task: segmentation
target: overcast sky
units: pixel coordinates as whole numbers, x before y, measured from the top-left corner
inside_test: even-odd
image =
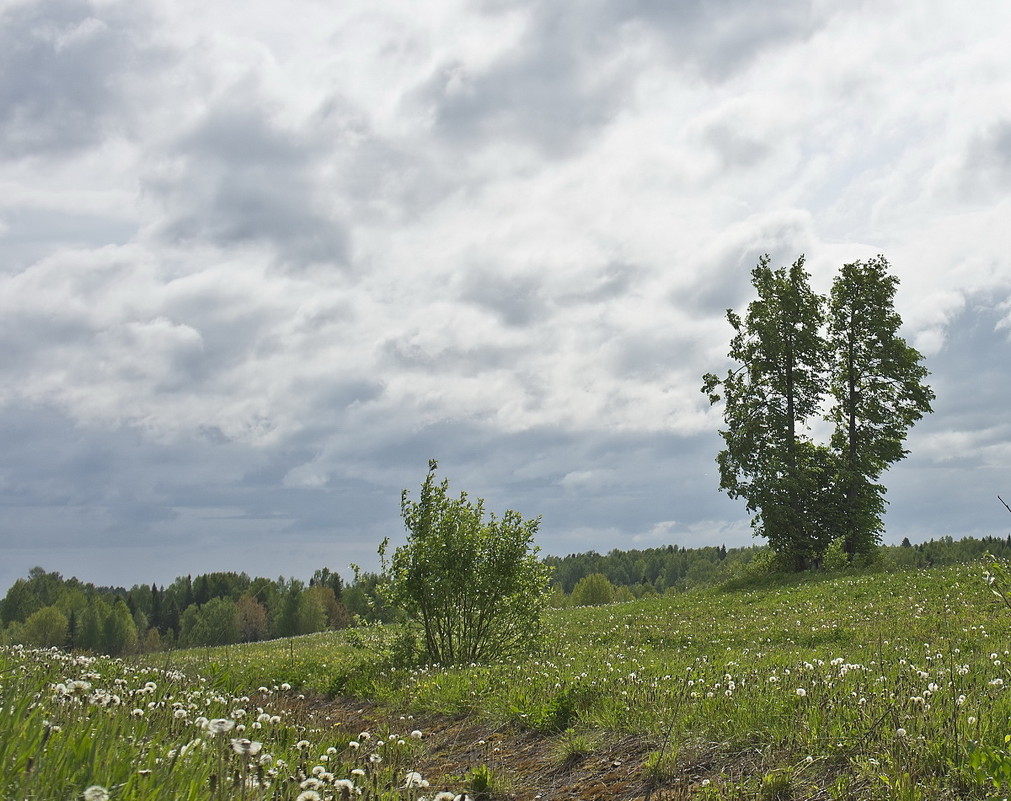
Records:
[[[36,565],[98,583],[170,582],[176,575],[221,570],[304,577],[325,564],[348,577],[350,561],[373,568],[380,539],[403,542],[399,492],[419,487],[431,457],[456,489],[486,498],[488,509],[544,516],[539,541],[545,553],[753,543],[744,506],[719,492],[715,466],[720,418],[699,390],[703,372],[726,370],[728,306],[742,311],[751,297],[750,271],[764,252],[780,267],[805,254],[816,290],[826,291],[839,265],[883,253],[902,282],[896,299],[907,339],[926,356],[936,408],[909,436],[910,457],[888,472],[887,540],[1009,533],[1011,518],[995,497],[1011,495],[1011,5],[998,0],[965,3],[588,0],[575,4],[529,0],[305,2],[153,0],[0,0],[0,591]]]

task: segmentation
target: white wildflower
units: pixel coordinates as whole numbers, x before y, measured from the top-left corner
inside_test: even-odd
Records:
[[[428,783],[418,771],[410,771],[405,775],[404,789],[413,789],[427,787]]]
[[[223,734],[232,730],[235,726],[235,721],[225,718],[217,718],[208,721],[207,728],[208,733],[212,735]]]
[[[231,739],[231,747],[236,754],[247,756],[254,756],[259,753],[262,748],[262,743],[258,741],[254,741],[243,738]]]

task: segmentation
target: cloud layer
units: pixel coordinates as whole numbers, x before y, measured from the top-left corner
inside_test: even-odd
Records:
[[[320,565],[374,564],[375,543],[400,536],[399,490],[419,485],[429,458],[437,458],[454,486],[543,519],[541,542],[547,552],[750,541],[744,509],[717,493],[717,417],[698,390],[702,373],[722,368],[729,336],[723,311],[749,302],[749,273],[762,252],[785,264],[806,252],[816,287],[826,290],[838,265],[884,252],[902,281],[897,301],[910,340],[926,354],[938,397],[936,413],[910,437],[911,458],[890,473],[889,538],[1006,532],[995,494],[1006,491],[1011,429],[1005,424],[1011,323],[1011,77],[1011,10],[989,1],[968,15],[947,4],[838,6],[820,2],[622,3],[598,0],[573,10],[532,2],[348,3],[336,10],[305,3],[283,13],[274,5],[48,0],[0,3],[0,324],[6,357],[0,361],[0,498],[3,504],[4,587],[35,564],[103,582],[159,581],[216,568],[303,575]]]

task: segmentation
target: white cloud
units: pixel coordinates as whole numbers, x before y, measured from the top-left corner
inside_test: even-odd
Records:
[[[751,296],[750,271],[763,252],[782,265],[806,252],[816,288],[827,290],[837,265],[883,252],[902,281],[897,301],[910,340],[931,358],[941,411],[916,445],[924,450],[902,480],[938,492],[929,464],[961,458],[991,466],[1005,452],[1007,432],[995,427],[1011,378],[986,366],[1004,363],[1011,282],[1006,101],[1011,100],[1010,12],[1000,3],[982,3],[972,14],[947,6],[783,4],[774,11],[753,2],[637,6],[600,0],[574,11],[524,2],[306,5],[289,14],[268,3],[155,3],[50,1],[6,6],[8,75],[34,74],[32,81],[0,81],[4,150],[0,163],[0,327],[6,346],[0,404],[6,411],[53,414],[81,435],[81,452],[93,453],[107,434],[134,474],[127,478],[110,459],[102,488],[78,478],[95,530],[169,533],[202,510],[229,510],[202,525],[224,541],[237,534],[241,515],[274,520],[276,536],[320,536],[341,515],[338,542],[351,543],[394,527],[399,489],[415,483],[429,457],[441,457],[455,484],[495,491],[530,515],[545,509],[544,537],[551,551],[622,547],[635,536],[717,544],[750,541],[741,507],[717,494],[715,417],[699,390],[701,374],[723,365],[729,337],[725,308],[743,309]],[[19,504],[25,486],[3,490],[22,530],[64,542],[47,468],[68,488],[85,469],[51,465],[25,448],[32,505]],[[221,478],[207,487],[160,472],[169,451],[178,474],[206,475],[196,465],[213,454]],[[894,502],[889,521],[920,520],[931,532],[938,519]],[[107,488],[135,480],[140,501],[129,508]],[[979,373],[996,389],[948,402]]]

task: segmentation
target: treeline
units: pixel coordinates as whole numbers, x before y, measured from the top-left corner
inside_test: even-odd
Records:
[[[544,560],[553,570],[552,579],[558,590],[570,596],[582,580],[594,575],[602,575],[614,588],[627,588],[635,598],[650,592],[663,593],[670,589],[683,590],[715,583],[721,579],[733,575],[765,549],[757,546],[728,549],[724,546],[689,549],[673,545],[663,547],[624,551],[614,549],[604,556],[594,551],[562,557],[548,556]]]
[[[36,567],[24,578],[17,579],[0,602],[0,641],[121,655],[183,647],[223,645],[299,635],[349,626],[359,621],[388,622],[404,619],[402,612],[387,605],[379,588],[384,579],[375,573],[362,573],[349,585],[327,567],[317,570],[309,580],[253,578],[244,573],[220,572],[178,578],[169,585],[137,584],[129,589],[97,586]],[[681,592],[762,573],[773,564],[768,546],[687,548],[670,545],[651,549],[549,556],[543,560],[552,570],[554,607],[596,605],[638,598],[647,594]],[[905,539],[900,546],[880,546],[864,568],[887,570],[929,567],[976,561],[986,552],[1011,561],[1011,535],[1005,538],[942,538],[914,545]]]
[[[670,545],[663,547],[630,551],[612,550],[604,556],[594,551],[562,557],[549,556],[543,560],[553,568],[554,595],[551,602],[557,607],[595,605],[639,598],[646,594],[678,592],[714,585],[767,571],[773,564],[768,546],[753,546],[728,549],[724,546],[689,549]],[[1011,535],[1005,538],[993,537],[955,539],[949,536],[914,545],[907,538],[898,546],[880,546],[861,564],[864,569],[891,570],[949,565],[976,561],[988,552],[1000,558],[1011,560]],[[843,558],[838,565],[826,564],[827,568],[842,567],[849,563]]]
[[[52,646],[118,655],[180,647],[230,644],[298,635],[350,626],[357,614],[381,618],[386,611],[376,600],[377,576],[366,574],[359,584],[347,588],[339,575],[325,567],[316,571],[308,583],[292,578],[250,578],[246,573],[220,572],[180,577],[167,586],[138,584],[128,589],[97,586],[36,567],[30,571],[27,579],[17,579],[0,602],[0,621],[4,640],[46,647]]]

